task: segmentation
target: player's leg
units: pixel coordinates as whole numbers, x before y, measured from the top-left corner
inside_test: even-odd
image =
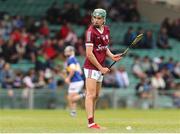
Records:
[[[83,87],[84,85],[84,81],[80,81],[78,82],[73,82],[70,84],[68,92],[69,92],[69,101],[70,107],[71,113],[70,111],[71,116],[76,116],[76,106],[77,108],[76,104],[77,106],[77,101],[82,98],[86,96],[85,95],[84,93],[79,94],[79,93]]]
[[[102,82],[97,82],[96,87],[96,96],[94,100],[94,104],[93,115],[94,115],[97,101],[99,97],[100,89],[101,91]]]
[[[96,85],[97,81],[94,79],[90,78],[86,78],[86,91],[85,106],[86,110],[88,119],[88,125],[89,127],[94,124],[94,117],[93,113],[94,109],[94,102],[96,95]]]
[[[84,97],[85,97],[85,94],[83,93],[79,93],[81,94],[76,93],[72,98],[72,101],[75,102],[79,100]]]
[[[90,128],[97,129],[101,128],[95,123],[94,122],[94,103],[96,98],[96,94],[97,82],[100,80],[102,80],[103,76],[101,78],[101,72],[95,70],[85,69],[84,68],[84,72],[86,79],[86,93],[85,106],[87,114],[88,120],[88,127]]]
[[[72,100],[73,96],[73,93],[68,93],[68,97],[66,98],[68,98],[68,102],[70,113],[70,115],[74,117],[76,114],[75,106],[74,105]]]
[[[68,97],[67,95],[68,102],[70,113],[70,114],[73,118],[76,114],[76,113],[73,102],[73,97],[75,93],[74,89],[75,91],[74,84],[75,83],[71,83],[69,84],[68,93]]]
[[[95,115],[96,104],[99,97],[100,92],[101,90],[102,84],[102,80],[101,80],[97,82],[96,87],[96,96],[94,100],[94,104],[93,115]],[[93,128],[100,129],[106,129],[106,127],[101,127],[97,124],[96,123],[93,127]],[[94,116],[94,118],[95,118],[95,117]]]
[[[74,92],[76,94],[73,95],[72,100],[74,102],[78,101],[80,99],[85,97],[85,93],[83,92],[79,92],[83,90],[82,89],[84,86],[84,81],[81,81],[74,84],[75,91],[74,89]]]
[[[76,93],[73,93],[72,97],[71,95],[71,114],[70,112],[71,116],[75,117],[77,113],[77,101],[85,97],[85,94],[84,93],[80,94]]]
[[[71,110],[70,115],[73,117],[77,116],[76,115],[76,111],[77,103],[76,105],[77,101],[76,103],[77,100],[73,99],[79,94],[75,93],[71,93],[71,102],[72,106],[71,104]]]

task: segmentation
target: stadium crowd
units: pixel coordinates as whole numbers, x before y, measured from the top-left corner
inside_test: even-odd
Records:
[[[175,38],[179,40],[180,40],[180,33],[179,35],[180,31],[180,19],[175,19],[173,20],[167,17],[162,21],[161,27],[166,29],[167,33],[169,37]]]
[[[91,13],[93,9],[100,7],[106,10],[107,11],[109,16],[107,17],[110,18],[112,22],[113,21],[118,22],[116,21],[127,22],[139,22],[140,20],[140,14],[137,8],[137,0],[109,0],[111,1],[105,0],[101,0],[97,1],[93,0],[85,0],[81,7],[78,4],[69,2],[67,1],[61,6],[62,5],[58,4],[58,1],[55,1],[47,11],[46,16],[47,20],[52,23],[55,24],[61,24],[65,21],[81,25],[86,25],[90,24],[91,17]]]

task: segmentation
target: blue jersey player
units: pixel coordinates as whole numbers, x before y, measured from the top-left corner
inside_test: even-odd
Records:
[[[84,85],[84,81],[82,77],[82,71],[79,63],[75,57],[75,52],[74,47],[70,46],[67,46],[64,51],[64,55],[65,55],[67,59],[66,58],[65,66],[67,74],[67,76],[65,78],[65,82],[69,85],[68,90],[68,102],[70,110],[70,115],[74,117],[75,115],[76,117],[76,109],[77,101],[85,96],[84,93],[79,94],[82,89]]]

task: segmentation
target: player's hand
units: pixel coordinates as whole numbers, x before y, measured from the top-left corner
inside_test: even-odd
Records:
[[[106,67],[102,67],[100,70],[100,71],[102,74],[106,74],[110,72],[110,69]]]
[[[66,79],[65,77],[65,83],[70,84],[70,80],[68,76]]]
[[[120,54],[116,54],[112,56],[112,60],[114,61],[118,61],[122,59],[123,58],[123,54],[122,53]]]

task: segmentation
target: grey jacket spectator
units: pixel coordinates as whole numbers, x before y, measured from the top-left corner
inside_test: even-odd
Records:
[[[115,75],[117,84],[120,88],[125,88],[129,86],[129,80],[128,75],[125,69],[125,67],[121,66],[123,67],[119,67],[119,69],[115,71]]]
[[[10,64],[9,63],[5,63],[3,67],[3,71],[2,69],[0,77],[1,80],[2,88],[8,89],[12,89],[13,85],[14,77],[14,73],[12,69],[11,68]]]

